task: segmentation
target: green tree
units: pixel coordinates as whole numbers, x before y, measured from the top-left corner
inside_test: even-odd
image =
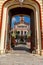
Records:
[[[12,37],[16,38],[16,33],[13,31],[11,35]]]
[[[27,38],[31,36],[31,31],[28,31],[27,36]]]

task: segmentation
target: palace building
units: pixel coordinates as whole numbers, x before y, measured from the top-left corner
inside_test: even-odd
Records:
[[[11,30],[11,20],[12,20],[12,17],[16,16],[17,15],[21,17],[21,21],[19,23],[15,23],[14,30],[19,31],[19,33],[20,35],[24,35],[27,34],[28,31],[29,31],[29,28],[31,30],[31,39],[30,42],[31,42],[31,50],[33,51],[32,49],[35,47],[35,50],[37,54],[40,54],[43,55],[43,1],[42,0],[0,0],[0,52],[2,54],[2,53],[5,53],[7,49],[8,50],[8,49],[11,50],[11,38],[9,32]],[[26,22],[25,23],[23,17],[25,15],[30,17],[30,24],[27,23]],[[22,17],[21,17],[22,14]],[[22,29],[22,28],[24,28]],[[28,30],[27,30],[28,29]],[[29,39],[28,39],[29,40]],[[8,41],[9,40],[9,41]]]
[[[23,17],[19,17],[21,18],[20,22],[14,24],[14,30],[18,31],[21,37],[22,34],[22,36],[27,34],[28,32],[29,30],[30,32],[30,24],[25,22],[24,21]]]
[[[30,33],[29,35],[30,31],[30,23],[24,22],[24,18],[22,17],[20,17],[20,22],[18,22],[16,23],[15,21],[14,28],[12,28],[10,32],[13,34],[14,32],[16,36],[16,34],[18,34],[17,38],[18,36],[18,40],[19,42],[17,43],[20,43],[21,40],[22,43],[26,43],[27,37],[27,35],[29,39]],[[15,38],[15,40],[16,40],[16,39]]]

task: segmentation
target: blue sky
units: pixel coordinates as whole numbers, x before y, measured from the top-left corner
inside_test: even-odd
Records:
[[[15,27],[14,26],[15,21],[16,22],[20,22],[20,16],[14,16],[11,21],[11,28]],[[30,23],[30,17],[28,16],[24,16],[24,22]]]

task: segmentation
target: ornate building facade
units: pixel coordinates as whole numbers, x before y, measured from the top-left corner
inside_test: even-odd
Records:
[[[29,39],[30,35],[30,23],[25,22],[23,17],[20,17],[20,22],[18,22],[16,23],[15,21],[14,28],[11,29],[11,33],[13,31],[12,35],[14,32],[17,37],[18,34],[18,41],[20,41],[16,43],[20,43],[21,42],[25,44],[27,40],[27,38]],[[17,38],[16,39],[17,41]],[[27,37],[27,36],[28,36],[28,37]]]
[[[33,47],[33,43],[35,43],[36,51],[36,53],[41,54],[43,55],[43,1],[41,0],[0,0],[0,39],[1,37],[0,42],[1,40],[0,47],[0,53],[5,53],[5,52],[7,45],[7,38],[8,34],[7,36],[8,32],[9,28],[7,28],[11,25],[9,25],[10,23],[8,22],[11,22],[11,18],[15,15],[20,14],[25,14],[29,16],[30,16],[31,20],[31,29],[32,33],[31,38],[32,47],[31,50]],[[34,41],[33,42],[33,40],[34,40]]]

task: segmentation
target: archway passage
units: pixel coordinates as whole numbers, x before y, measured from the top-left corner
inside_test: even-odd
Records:
[[[41,18],[40,18],[40,6],[39,5],[38,2],[35,1],[32,1],[32,0],[25,0],[25,1],[23,1],[23,3],[20,3],[20,1],[18,1],[16,2],[16,0],[13,1],[11,0],[11,1],[7,1],[3,4],[3,7],[2,7],[3,9],[2,10],[3,10],[3,13],[2,14],[3,16],[2,17],[1,45],[0,46],[1,46],[1,53],[4,53],[5,51],[9,47],[9,50],[10,50],[10,46],[12,45],[10,44],[11,43],[11,37],[10,37],[9,30],[11,30],[11,20],[13,16],[18,14],[19,15],[19,14],[24,14],[30,16],[30,28],[31,28],[31,51],[36,47],[36,53],[40,54],[40,51],[41,51],[41,30],[40,30],[40,22],[41,22]],[[7,46],[7,45],[9,45]],[[10,4],[9,4],[10,3]],[[20,6],[21,5],[21,6]],[[28,39],[29,40],[29,39]],[[37,47],[36,46],[37,46]]]
[[[34,11],[32,9],[21,7],[23,8],[19,7],[16,7],[18,8],[11,9],[8,14],[9,16],[9,27],[8,31],[11,30],[11,20],[13,16],[18,15],[23,16],[24,15],[28,15],[30,18],[30,26],[31,32],[31,36],[32,37],[28,38],[28,43],[30,40],[31,44],[31,51],[33,51],[35,47],[35,38],[36,40],[35,35],[35,26],[34,15]],[[10,33],[9,36],[8,36],[10,41],[10,45],[12,41],[10,38]]]

